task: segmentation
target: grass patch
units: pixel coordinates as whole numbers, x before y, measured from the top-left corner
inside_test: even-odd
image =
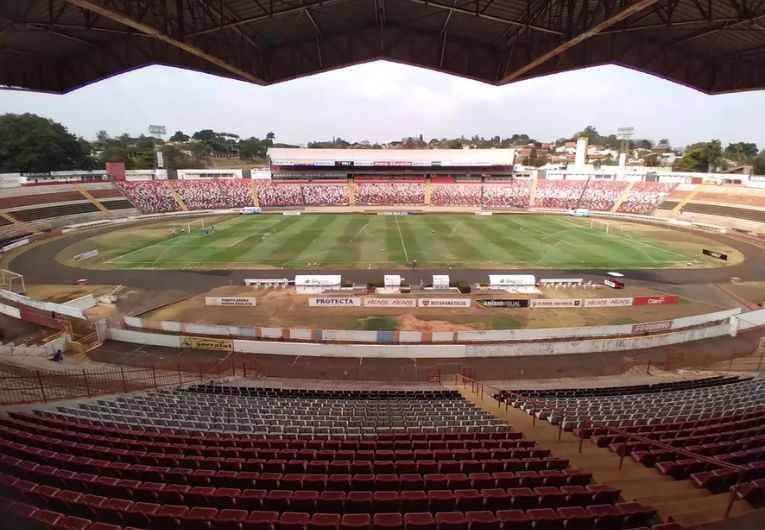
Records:
[[[491,329],[518,329],[524,327],[523,323],[517,319],[511,316],[507,315],[497,315],[492,318],[491,324]]]
[[[620,317],[622,318],[616,318],[611,320],[610,324],[613,325],[618,325],[633,324],[638,322],[638,321],[632,318],[624,317]]]
[[[397,323],[395,318],[386,316],[371,316],[367,317],[362,317],[354,319],[353,325],[353,329],[357,330],[380,331],[393,331],[397,329]]]
[[[416,216],[312,215],[298,216],[264,215],[251,216],[205,217],[205,226],[216,224],[216,232],[206,235],[199,229],[188,235],[171,236],[172,227],[183,225],[186,219],[175,219],[113,230],[78,242],[63,250],[57,258],[70,265],[72,255],[98,248],[100,257],[80,264],[84,268],[139,269],[303,268],[318,269],[359,268],[363,269],[406,268],[416,259],[419,267],[488,268],[540,267],[582,269],[603,268],[658,268],[685,267],[688,261],[699,267],[710,266],[698,258],[705,239],[684,234],[681,241],[673,230],[622,223],[618,234],[590,228],[589,221],[563,216],[531,215],[507,215],[486,217],[434,214]],[[463,279],[455,274],[453,280],[458,286]]]

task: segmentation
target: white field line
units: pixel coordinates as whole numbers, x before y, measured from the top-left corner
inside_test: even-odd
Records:
[[[409,260],[407,251],[400,228],[397,216],[394,216],[394,217],[397,227],[402,245],[405,254],[405,258],[407,265],[409,262]]]
[[[146,250],[150,248],[156,247],[168,242],[168,240],[162,240],[155,243],[135,250],[111,259],[104,263],[118,263],[123,258],[132,254]],[[180,236],[174,236],[177,237],[182,237]],[[128,263],[133,263],[129,261]]]
[[[360,230],[359,230],[351,240],[352,241],[356,241],[361,234],[368,228],[369,224],[369,220],[367,220]]]
[[[228,245],[224,248],[229,248],[234,246],[240,243],[253,236],[260,235],[264,236],[271,233],[269,229],[278,223],[281,219],[277,217],[277,221],[265,226],[263,226],[251,233]]]
[[[655,249],[668,254],[673,254],[687,260],[692,258],[690,256],[672,251],[659,246],[623,236],[620,236],[609,232],[605,235],[622,239],[631,243],[640,245],[646,247]],[[561,219],[562,221],[586,230],[586,227],[573,222],[571,222],[565,219]],[[669,260],[649,260],[647,261],[662,262],[672,262]]]

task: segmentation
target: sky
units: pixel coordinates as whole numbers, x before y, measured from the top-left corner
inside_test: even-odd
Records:
[[[765,129],[761,122],[765,111],[765,90],[712,96],[659,78],[617,66],[601,66],[542,77],[499,87],[406,65],[377,61],[264,87],[170,67],[151,66],[106,79],[64,95],[0,90],[0,114],[32,112],[63,123],[71,132],[92,140],[100,129],[112,135],[148,133],[148,124],[165,124],[169,135],[178,129],[190,134],[203,128],[261,138],[273,130],[277,142],[297,144],[340,137],[350,141],[385,142],[422,134],[424,139],[480,135],[486,137],[525,133],[541,142],[569,136],[591,124],[602,134],[615,133],[618,127],[634,126],[636,138],[669,139],[675,147],[718,137],[723,143],[749,141],[765,149]]]

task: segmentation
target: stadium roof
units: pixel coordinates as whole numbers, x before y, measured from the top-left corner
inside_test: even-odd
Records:
[[[301,165],[305,166],[324,165],[341,166],[345,165],[354,166],[395,165],[399,163],[417,166],[445,165],[458,166],[508,166],[514,163],[514,149],[321,149],[299,148],[269,148],[267,154],[273,166]]]
[[[710,93],[765,88],[765,3],[761,0],[136,0],[1,0],[0,5],[0,85],[62,93],[124,71],[150,64],[167,64],[261,84],[269,84],[366,61],[386,59],[429,68],[500,85],[545,74],[599,64],[614,63],[645,71]]]

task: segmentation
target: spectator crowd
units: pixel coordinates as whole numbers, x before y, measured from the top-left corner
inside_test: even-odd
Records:
[[[579,200],[579,207],[599,211],[610,211],[616,203],[628,185],[626,182],[604,181],[591,180],[587,184],[585,189]]]
[[[621,204],[619,208],[619,212],[647,215],[652,213],[667,197],[672,192],[676,185],[653,182],[636,182],[627,197]]]
[[[432,184],[430,201],[432,205],[439,206],[458,206],[473,207],[481,205],[482,197],[482,185],[479,183],[475,184]]]
[[[527,208],[530,206],[531,184],[531,180],[513,180],[506,183],[484,184],[483,189],[483,206],[488,207],[506,207]]]
[[[303,204],[301,186],[300,184],[292,183],[277,184],[269,181],[260,181],[257,186],[259,205],[262,207],[271,207],[298,206]]]
[[[302,185],[303,201],[306,206],[326,206],[349,205],[348,183],[333,183],[335,184],[324,183],[320,184],[306,184]]]
[[[526,208],[530,206],[532,180],[517,179],[511,181],[479,183],[435,183],[431,185],[430,204],[437,206],[450,206],[499,208],[503,207]],[[535,207],[568,209],[579,208],[603,211],[611,210],[629,185],[625,182],[601,181],[538,180]],[[316,206],[343,206],[349,204],[349,188],[346,182],[295,182],[277,183],[263,179],[257,183],[258,204],[263,207]],[[240,208],[254,205],[250,180],[236,179],[210,179],[206,180],[173,180],[172,185],[189,210]],[[367,206],[422,206],[425,202],[425,184],[421,182],[357,181],[355,187],[356,204]],[[171,191],[167,189],[164,181],[129,181],[116,183],[126,197],[140,210],[145,213],[176,211],[180,208]],[[676,186],[651,182],[636,182],[627,197],[620,205],[619,211],[625,213],[650,214],[662,203]]]
[[[154,213],[175,211],[179,209],[179,205],[171,193],[165,186],[165,181],[123,181],[116,183],[123,193],[134,206],[144,213]]]
[[[538,183],[535,206],[542,208],[560,208],[569,209],[578,208],[577,203],[584,190],[585,185],[587,181],[549,180],[539,180]],[[579,206],[583,208],[586,206]]]
[[[362,205],[424,205],[424,183],[361,182],[356,184],[355,191],[356,199],[356,203]]]
[[[190,210],[209,209],[240,208],[254,205],[251,188],[249,180],[235,179],[209,179],[204,180],[180,180],[174,181],[173,185],[184,203]]]

